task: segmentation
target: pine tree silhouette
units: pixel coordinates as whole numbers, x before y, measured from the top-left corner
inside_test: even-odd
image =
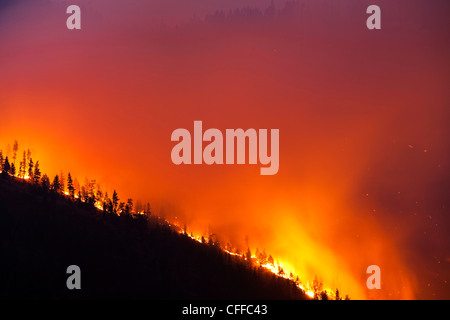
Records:
[[[69,193],[70,198],[73,199],[74,199],[75,195],[75,189],[73,185],[73,181],[70,172],[68,174],[67,188]]]
[[[2,174],[5,176],[7,176],[10,172],[11,168],[8,157],[7,155],[4,161]]]
[[[60,180],[58,175],[56,175],[51,186],[52,191],[53,191],[57,193],[59,193],[61,189],[61,187]]]
[[[39,166],[39,161],[37,161],[35,165],[34,170],[33,182],[37,185],[40,183],[41,177],[41,172]]]
[[[17,154],[19,147],[17,140],[16,139],[13,145],[13,164],[15,165]]]
[[[28,164],[28,176],[31,182],[32,181],[34,180],[34,175],[33,171],[34,165],[33,160],[34,159],[30,158]]]
[[[44,191],[49,191],[50,189],[50,181],[47,175],[45,174],[44,174],[41,179],[41,186]]]
[[[3,152],[4,151],[0,150],[0,171],[3,171],[3,165],[4,161],[3,156]]]
[[[112,198],[112,209],[114,214],[117,214],[118,205],[119,201],[120,200],[116,191],[117,190],[114,190]]]

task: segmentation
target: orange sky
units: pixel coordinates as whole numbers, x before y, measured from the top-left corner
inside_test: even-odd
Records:
[[[82,183],[85,177],[96,178],[107,190],[117,189],[122,201],[129,197],[150,202],[156,212],[187,221],[188,229],[203,233],[209,226],[222,239],[243,247],[248,236],[250,247],[264,249],[311,281],[316,273],[328,287],[335,287],[355,298],[449,298],[448,277],[450,260],[448,230],[448,133],[449,72],[448,19],[443,13],[449,6],[442,0],[426,7],[426,1],[379,1],[383,11],[383,30],[370,33],[365,27],[365,3],[329,7],[326,0],[313,5],[305,0],[302,14],[258,21],[247,18],[239,22],[213,22],[200,26],[188,22],[194,13],[201,17],[216,10],[243,7],[244,3],[219,1],[214,9],[204,1],[187,1],[181,10],[177,2],[144,2],[135,0],[127,6],[113,0],[107,9],[101,0],[95,4],[79,1],[83,11],[82,31],[68,31],[65,27],[64,7],[60,1],[27,1],[0,8],[0,108],[1,115],[0,146],[3,150],[17,138],[21,147],[30,147],[47,173],[70,172]],[[259,165],[174,166],[170,159],[172,131],[178,128],[193,130],[193,120],[202,120],[204,128],[232,129],[237,128],[280,128],[280,170],[276,176],[260,176]],[[382,272],[382,290],[376,292],[365,290],[366,268],[372,264],[380,265]],[[147,17],[145,8],[154,12]],[[162,16],[167,25],[160,26]]]

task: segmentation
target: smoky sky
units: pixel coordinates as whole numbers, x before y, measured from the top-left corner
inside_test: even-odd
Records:
[[[274,12],[270,11],[271,1],[180,1],[77,1],[82,11],[82,30],[70,32],[65,26],[67,1],[25,1],[3,1],[0,5],[0,109],[2,116],[0,147],[4,150],[16,137],[22,147],[31,147],[49,175],[70,171],[82,182],[85,177],[96,178],[108,191],[116,187],[122,200],[131,197],[151,204],[156,213],[185,222],[191,231],[201,234],[211,230],[222,239],[242,248],[265,249],[300,273],[307,280],[317,274],[330,287],[337,287],[357,298],[449,298],[449,164],[449,24],[447,14],[450,5],[445,1],[377,1],[382,10],[382,30],[368,31],[365,25],[368,1],[274,1]],[[260,177],[259,166],[175,166],[170,162],[171,132],[179,127],[192,131],[194,120],[202,120],[205,128],[251,128],[280,129],[280,171],[273,177]],[[380,265],[382,272],[382,291],[375,292],[365,289],[366,267],[372,264]]]

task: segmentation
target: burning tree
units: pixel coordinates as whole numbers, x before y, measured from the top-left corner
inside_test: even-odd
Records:
[[[60,192],[63,193],[65,192],[66,186],[66,179],[63,171],[61,171],[60,174]]]
[[[284,270],[277,262],[278,268],[278,275],[280,276],[284,276],[285,274]]]
[[[17,153],[19,149],[19,146],[17,141],[16,139],[13,145],[13,163],[15,166],[16,156],[17,158]]]
[[[336,288],[335,295],[335,299],[338,300],[342,300],[341,296],[340,298],[340,293],[338,289],[339,288]]]
[[[33,160],[34,159],[30,158],[28,164],[28,176],[31,182],[32,181],[34,180],[34,174],[33,170],[34,166]]]
[[[251,261],[251,255],[252,257],[251,253],[250,248],[248,248],[246,253],[245,256],[246,260]]]
[[[70,198],[74,199],[75,195],[75,189],[73,183],[72,177],[69,171],[67,180],[67,187]]]
[[[314,299],[319,299],[319,297],[321,297],[323,289],[323,283],[319,281],[317,275],[315,275],[315,277],[313,281],[313,287],[314,295]]]
[[[16,170],[15,165],[16,164],[12,163],[9,171],[12,176],[15,176],[16,174]]]
[[[274,260],[272,256],[270,254],[267,262],[272,266],[274,266]]]
[[[41,172],[39,166],[39,161],[37,161],[34,168],[33,178],[33,182],[37,185],[40,183],[41,177]]]
[[[291,284],[300,289],[309,296],[317,299],[328,300],[329,298],[327,291],[323,290],[323,284],[315,277],[312,288],[308,284],[304,285],[300,282],[299,276],[290,272],[288,277],[286,272],[282,266],[277,260],[276,264],[272,255],[267,256],[265,249],[261,252],[257,248],[253,257],[251,251],[249,244],[248,236],[246,236],[247,251],[241,252],[228,243],[226,246],[221,246],[216,234],[212,233],[209,226],[208,228],[206,241],[204,236],[195,237],[191,231],[190,238],[195,240],[204,244],[208,244],[231,255],[241,257],[250,265],[255,267],[259,264],[260,268],[264,268],[276,275],[291,280]],[[122,214],[128,219],[142,219],[140,215],[131,215],[134,208],[133,199],[129,198],[126,202],[119,202],[120,199],[116,190],[114,190],[112,198],[110,199],[107,192],[103,193],[99,184],[94,180],[85,179],[85,183],[81,188],[76,178],[74,179],[69,171],[67,178],[67,187],[68,193],[66,193],[72,200],[77,199],[77,204],[85,208],[97,208],[105,213]],[[41,186],[43,191],[51,191],[63,197],[65,189],[64,186],[66,180],[61,170],[61,175],[56,175],[52,184],[46,174],[41,177],[41,172],[39,168],[39,161],[33,162],[29,149],[27,153],[23,151],[23,159],[20,163],[18,177],[24,179],[28,177],[30,182],[33,182],[35,186]],[[15,175],[15,167],[14,163],[10,163],[8,156],[3,160],[3,153],[0,149],[0,169],[4,176]],[[189,237],[187,229],[186,223],[182,229],[176,222],[177,231]],[[150,215],[150,204],[148,203],[143,213]],[[137,202],[135,211],[141,213],[142,205]],[[337,288],[334,297],[338,300],[342,300],[339,292]],[[18,145],[16,140],[14,151],[14,160],[17,153]],[[159,222],[166,220],[158,216]],[[333,289],[328,291],[333,293]],[[172,225],[167,222],[170,227]]]
[[[18,176],[23,179],[25,177],[26,171],[27,160],[26,159],[26,153],[24,150],[23,155],[23,159],[20,163],[19,165],[19,169]]]

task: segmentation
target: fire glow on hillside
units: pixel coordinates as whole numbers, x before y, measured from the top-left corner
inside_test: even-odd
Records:
[[[124,203],[116,212],[127,211],[127,198],[136,199],[134,212],[142,212],[136,201],[152,203],[152,213],[175,225],[187,225],[196,240],[218,234],[222,250],[245,257],[250,248],[250,262],[280,276],[301,280],[305,291],[311,295],[316,274],[332,297],[336,288],[353,299],[412,299],[449,298],[450,264],[449,218],[450,199],[449,96],[450,44],[448,40],[450,1],[441,0],[381,0],[383,30],[367,30],[365,19],[370,0],[314,1],[195,0],[155,1],[130,0],[133,5],[118,0],[76,1],[83,13],[83,30],[66,30],[66,8],[58,0],[0,2],[0,143],[6,156],[11,136],[29,147],[43,165],[51,178],[63,170],[79,177],[96,177],[102,186],[103,197],[117,188]],[[171,158],[171,135],[176,128],[190,128],[195,120],[203,120],[204,131],[214,128],[275,128],[279,130],[279,167],[275,175],[261,176],[259,165],[194,165],[175,165]],[[381,290],[367,290],[367,266],[379,265],[383,273]],[[89,183],[76,188],[73,198],[83,201],[85,194],[100,191]],[[269,266],[254,253],[263,248],[278,258]],[[94,201],[98,210],[109,210],[110,203]]]
[[[328,299],[336,299],[336,292],[328,288],[324,289],[322,284],[318,283],[314,285],[310,282],[302,283],[298,275],[296,275],[294,270],[287,272],[281,263],[273,260],[272,256],[267,257],[266,253],[259,255],[251,255],[241,254],[231,248],[224,247],[218,243],[213,243],[226,253],[232,256],[242,257],[246,261],[250,263],[254,266],[257,266],[269,271],[277,276],[294,282],[297,287],[302,290],[305,294],[311,298],[321,299],[324,296],[319,294],[323,293],[327,295]],[[162,223],[166,224],[175,230],[180,234],[184,235],[199,243],[205,244],[214,242],[213,235],[207,236],[208,235],[194,236],[193,232],[189,233],[182,229],[178,222],[169,222],[161,218],[160,217]],[[105,207],[104,199],[96,199],[94,205],[99,211],[103,211]],[[25,181],[29,181],[31,177],[27,174],[23,176],[17,173],[15,174],[7,173],[8,175]],[[131,211],[131,215],[144,215],[147,213],[143,211]],[[70,199],[70,193],[64,189],[60,190],[60,192]],[[86,199],[82,198],[77,194],[75,194],[74,198],[82,202],[86,202]],[[122,210],[118,210],[117,215],[123,214]],[[0,174],[2,174],[3,170],[0,170]]]

